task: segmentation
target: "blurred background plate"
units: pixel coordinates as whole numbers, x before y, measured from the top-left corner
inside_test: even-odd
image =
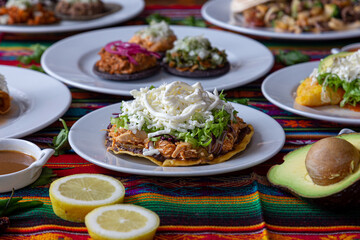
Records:
[[[13,33],[41,33],[60,32],[79,31],[97,28],[103,27],[126,21],[136,16],[142,12],[145,6],[144,0],[103,0],[104,3],[115,3],[121,5],[122,7],[120,10],[113,13],[96,19],[83,21],[72,21],[64,20],[57,24],[49,25],[34,26],[30,26],[0,25],[0,31],[4,32]]]
[[[319,34],[313,33],[303,33],[299,34],[291,33],[282,33],[276,32],[270,28],[251,28],[244,26],[230,24],[230,6],[231,0],[212,0],[207,2],[202,6],[201,13],[204,19],[217,26],[230,30],[250,35],[281,39],[304,40],[330,40],[352,38],[360,36],[360,29],[351,30],[345,31],[334,31],[324,32]]]

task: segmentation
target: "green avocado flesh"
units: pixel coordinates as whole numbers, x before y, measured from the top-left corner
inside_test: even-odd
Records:
[[[329,196],[340,192],[353,184],[360,179],[360,167],[352,174],[337,183],[325,186],[315,184],[310,177],[307,172],[305,164],[305,159],[311,145],[307,145],[307,146],[300,148],[289,153],[284,157],[284,161],[282,164],[273,166],[269,171],[267,175],[268,179],[272,184],[281,188],[284,188],[301,197],[310,198],[320,198]],[[355,133],[353,134],[346,134],[338,136],[337,137],[344,139],[353,144],[356,148],[360,150],[360,134]]]
[[[339,53],[330,55],[321,60],[319,65],[318,67],[318,71],[319,73],[323,73],[326,72],[327,68],[331,66],[333,63],[335,58],[340,58],[345,57],[349,55],[353,54],[353,52],[341,52]]]

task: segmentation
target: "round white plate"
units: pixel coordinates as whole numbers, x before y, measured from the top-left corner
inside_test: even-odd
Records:
[[[246,37],[227,32],[216,30],[195,27],[179,26],[170,26],[179,39],[183,38],[186,36],[195,36],[202,35],[209,39],[212,44],[220,49],[225,49],[232,69],[226,74],[220,77],[204,79],[192,79],[174,76],[162,71],[152,77],[140,80],[128,81],[116,81],[104,80],[96,76],[92,71],[93,66],[100,57],[98,54],[99,50],[109,42],[117,40],[127,41],[133,36],[135,32],[146,26],[130,26],[128,27],[119,27],[93,31],[76,35],[60,41],[49,47],[42,56],[41,60],[41,64],[45,71],[52,76],[70,85],[80,88],[92,91],[110,94],[126,95],[130,96],[129,90],[138,89],[147,85],[160,86],[163,82],[181,81],[189,83],[191,85],[199,80],[206,90],[221,89],[229,89],[246,84],[261,77],[270,70],[274,62],[272,53],[263,45],[258,42]]]
[[[312,62],[297,64],[277,71],[269,75],[263,82],[261,87],[263,95],[272,103],[277,106],[290,112],[303,116],[316,119],[346,124],[360,124],[360,112],[352,111],[335,105],[331,106],[313,107],[313,108],[300,105],[295,102],[296,90],[302,80],[303,80],[310,75],[314,68],[318,68],[319,61]]]
[[[282,39],[305,40],[329,40],[351,38],[360,36],[360,29],[351,30],[347,31],[334,31],[324,32],[319,34],[313,33],[303,33],[299,34],[289,33],[279,33],[270,28],[251,28],[244,26],[230,24],[230,6],[231,0],[212,0],[206,2],[201,9],[201,13],[204,19],[215,25],[219,26],[226,29],[242,33],[247,34],[258,36]]]
[[[103,2],[108,3],[114,3],[119,4],[123,7],[118,11],[100,18],[84,21],[70,21],[64,20],[57,24],[50,25],[32,26],[26,26],[4,25],[0,25],[0,32],[19,33],[41,33],[60,32],[79,31],[103,27],[126,21],[134,17],[143,11],[145,4],[143,0],[103,0]]]
[[[60,82],[45,74],[36,71],[18,67],[0,65],[0,73],[4,75],[9,89],[9,93],[12,99],[11,102],[11,110],[6,114],[0,115],[0,138],[8,138],[6,137],[20,138],[35,132],[51,124],[65,113],[69,107],[71,102],[71,94],[68,88]]]
[[[220,164],[186,167],[161,167],[156,165],[147,159],[135,157],[127,155],[115,155],[107,151],[104,145],[105,141],[105,130],[110,122],[110,118],[113,113],[118,113],[120,109],[121,103],[117,103],[92,112],[79,119],[72,127],[69,134],[69,142],[73,150],[79,155],[85,159],[99,166],[116,171],[142,175],[165,176],[198,176],[219,174],[236,171],[254,166],[263,162],[270,158],[280,151],[284,144],[285,136],[283,129],[273,118],[255,109],[239,104],[233,104],[234,108],[239,112],[238,114],[246,122],[253,125],[255,132],[251,141],[246,150],[236,155],[229,160]]]

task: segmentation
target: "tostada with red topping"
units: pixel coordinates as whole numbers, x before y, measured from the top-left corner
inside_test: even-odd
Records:
[[[115,41],[108,44],[100,50],[99,54],[101,58],[95,64],[93,68],[94,73],[98,76],[104,79],[111,80],[116,80],[120,81],[141,79],[149,77],[155,74],[160,71],[161,67],[157,60],[161,56],[154,52],[149,51],[137,44],[119,41]]]

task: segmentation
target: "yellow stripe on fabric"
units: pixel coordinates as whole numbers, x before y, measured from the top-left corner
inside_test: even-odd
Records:
[[[272,203],[283,203],[290,204],[288,203],[295,204],[300,204],[305,205],[306,203],[299,199],[294,197],[279,196],[269,195],[261,193],[260,194],[261,200],[264,201]]]
[[[165,201],[170,203],[193,204],[197,204],[200,202],[203,204],[214,204],[215,201],[217,204],[244,203],[250,203],[258,201],[259,197],[257,193],[250,194],[245,196],[235,196],[231,197],[217,196],[210,196],[188,197],[182,197],[184,196],[178,197],[158,194],[156,193],[144,193],[132,196],[127,196],[125,199],[126,202],[149,201]]]

